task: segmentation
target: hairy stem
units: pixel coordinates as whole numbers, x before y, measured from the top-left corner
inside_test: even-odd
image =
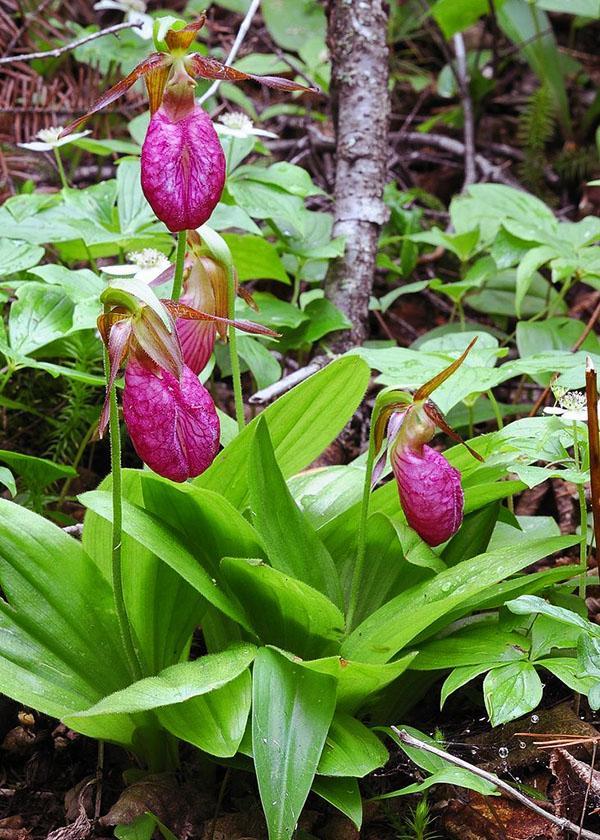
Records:
[[[237,348],[237,337],[235,327],[231,324],[228,331],[230,358],[233,386],[236,418],[238,426],[238,430],[242,431],[245,425],[244,407],[239,359]],[[235,271],[233,265],[229,264],[227,267],[228,285],[228,316],[230,320],[235,320],[235,304],[236,290]]]
[[[177,302],[181,296],[182,288],[184,265],[186,245],[186,230],[179,232],[177,236],[177,246],[175,272],[173,283],[172,298],[173,301]]]
[[[375,451],[374,429],[375,412],[371,420],[371,426],[365,473],[363,492],[357,538],[356,558],[353,570],[348,607],[346,617],[346,629],[348,633],[352,628],[354,616],[357,608],[366,553],[366,531],[368,516]]]
[[[112,487],[112,506],[113,510],[111,546],[111,579],[115,608],[122,642],[132,676],[136,681],[142,677],[142,670],[133,639],[132,629],[128,619],[124,596],[122,573],[122,485],[120,433],[116,389],[114,384],[109,393],[109,430],[111,461]],[[106,375],[108,380],[110,367],[108,357],[108,352],[105,348],[104,354]]]

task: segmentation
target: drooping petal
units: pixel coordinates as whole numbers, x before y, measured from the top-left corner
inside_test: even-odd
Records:
[[[176,327],[183,353],[185,364],[196,374],[200,373],[208,362],[213,351],[217,329],[215,321],[202,321],[190,319],[177,318]],[[215,313],[216,307],[214,290],[203,260],[199,259],[193,265],[185,281],[184,290],[179,302],[184,305],[196,310],[200,310],[209,313]]]
[[[129,90],[137,80],[146,74],[159,68],[169,66],[171,62],[170,57],[160,53],[152,53],[139,64],[134,69],[129,75],[120,81],[99,97],[88,112],[81,117],[70,123],[60,134],[60,139],[69,134],[84,121],[89,117],[107,106],[113,102]]]
[[[131,318],[126,317],[113,323],[107,337],[109,365],[109,379],[107,384],[106,393],[98,428],[99,437],[102,438],[109,419],[109,398],[110,392],[113,387],[119,370],[122,366],[129,350],[132,331]]]
[[[150,307],[145,306],[142,311],[142,315],[133,321],[133,331],[138,347],[158,366],[165,369],[178,378],[181,374],[183,363],[183,356],[177,332],[173,327],[172,318],[168,318],[171,324],[170,332],[162,320]]]
[[[261,324],[244,319],[239,319],[233,320],[197,310],[191,308],[183,304],[164,299],[161,300],[165,307],[174,317],[202,321],[210,321],[214,322],[218,325],[227,325],[248,333],[273,338],[280,338],[281,334]]]
[[[424,444],[420,450],[397,446],[391,449],[391,462],[399,491],[400,501],[408,523],[430,546],[440,545],[454,535],[462,523],[464,502],[460,472],[451,466],[442,454]]]
[[[186,68],[196,77],[234,82],[250,79],[268,87],[291,91],[301,91],[314,94],[320,92],[317,88],[305,86],[281,77],[260,75],[245,73],[209,57],[194,53],[186,58]]]
[[[198,106],[194,106],[191,111],[178,121],[172,121],[163,106],[152,116],[142,150],[141,165],[141,182],[144,193],[158,218],[173,232],[197,228],[208,220],[220,198],[225,182],[225,157],[210,117]]]
[[[203,473],[215,458],[219,447],[220,425],[215,406],[209,393],[189,368],[184,366],[179,380],[168,372],[156,367],[152,368],[143,364],[133,356],[126,367],[123,400],[123,412],[128,431],[136,451],[142,460],[156,473],[177,482],[182,482]]]

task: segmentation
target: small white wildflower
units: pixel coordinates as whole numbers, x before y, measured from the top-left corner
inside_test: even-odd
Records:
[[[146,3],[142,0],[100,0],[94,4],[94,9],[98,11],[109,10],[117,10],[123,12],[125,16],[125,20],[130,23],[139,24],[139,28],[132,30],[141,38],[145,40],[151,40],[153,33],[153,26],[154,22],[153,18],[146,13]]]
[[[220,122],[215,125],[216,129],[219,134],[232,136],[243,139],[253,136],[259,136],[275,138],[279,136],[272,132],[256,128],[250,118],[242,112],[226,113],[219,117]]]
[[[583,422],[587,422],[587,402],[585,393],[578,391],[568,391],[568,389],[557,386],[551,386],[554,395],[557,400],[558,404],[552,407],[545,407],[542,411],[546,414],[560,416],[565,420],[578,420]]]
[[[31,151],[42,152],[47,152],[62,146],[73,142],[91,133],[92,131],[88,130],[68,135],[60,140],[60,135],[63,130],[63,126],[57,126],[46,129],[42,129],[34,136],[38,139],[27,143],[20,143],[16,145]]]
[[[140,251],[127,253],[127,257],[128,263],[124,264],[108,266],[103,266],[102,271],[111,276],[116,276],[129,277],[149,284],[163,273],[171,264],[167,257],[161,252],[155,249],[146,248]]]

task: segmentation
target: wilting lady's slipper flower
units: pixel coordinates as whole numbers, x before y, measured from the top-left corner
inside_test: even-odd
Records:
[[[392,469],[398,488],[401,505],[409,525],[432,547],[449,540],[459,529],[463,519],[464,497],[461,485],[461,475],[441,453],[428,446],[439,427],[454,439],[464,443],[461,439],[447,424],[439,408],[428,398],[432,391],[457,369],[473,346],[474,340],[459,359],[423,386],[410,399],[407,395],[395,394],[403,400],[395,401],[393,393],[375,421],[375,451],[379,452],[387,427],[387,448]],[[385,463],[385,449],[373,470],[373,485],[379,479]],[[468,445],[464,444],[477,459],[482,460]]]
[[[105,302],[118,302],[116,307],[100,316],[97,326],[108,349],[109,363],[109,377],[107,395],[100,419],[99,432],[101,438],[107,424],[109,411],[108,395],[115,382],[119,370],[125,366],[125,386],[123,394],[123,412],[126,425],[136,452],[145,463],[158,474],[177,482],[199,475],[211,464],[218,451],[220,428],[216,409],[209,393],[185,362],[175,326],[176,318],[213,321],[215,316],[166,300],[152,306],[138,303],[123,285],[119,288],[110,288],[102,295]],[[238,328],[272,336],[276,334],[260,325],[244,322],[229,322]]]
[[[198,78],[215,79],[233,82],[250,78],[268,86],[293,91],[316,92],[311,89],[282,78],[243,73],[198,53],[185,55],[205,21],[205,16],[186,26],[183,21],[168,19],[171,26],[161,38],[160,31],[164,26],[160,19],[155,23],[155,44],[158,50],[147,57],[124,79],[104,94],[87,114],[72,123],[62,133],[67,135],[85,119],[114,101],[123,94],[140,78],[144,78],[148,89],[151,119],[142,150],[141,175],[143,191],[157,216],[173,232],[197,228],[207,221],[219,199],[225,182],[225,158],[210,117],[196,104],[194,96],[195,82]]]

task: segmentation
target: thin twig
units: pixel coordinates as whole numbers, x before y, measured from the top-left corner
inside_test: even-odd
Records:
[[[510,797],[563,830],[568,831],[586,840],[600,840],[600,835],[587,829],[582,829],[577,825],[564,817],[558,817],[548,812],[526,796],[495,775],[413,736],[404,730],[392,726],[391,728],[402,743],[417,748],[434,755],[454,765],[462,768],[491,783],[503,791]]]
[[[465,45],[462,34],[456,33],[453,38],[456,60],[457,77],[459,82],[459,92],[462,103],[464,118],[464,127],[463,131],[464,141],[464,154],[465,176],[463,186],[463,191],[477,180],[475,162],[475,131],[473,105],[470,93],[468,69],[467,65]]]
[[[250,27],[254,16],[259,8],[261,0],[252,0],[247,12],[241,24],[233,44],[225,62],[226,66],[232,64],[236,57],[247,33]],[[203,95],[198,98],[197,103],[201,105],[217,92],[222,80],[216,80]]]
[[[441,135],[417,132],[404,132],[397,135],[400,142],[405,142],[411,145],[432,145],[459,157],[465,157],[465,146],[463,142]],[[496,165],[480,154],[475,154],[474,159],[476,165],[485,177],[523,191],[523,186],[509,175],[504,173],[501,166]]]
[[[13,56],[7,56],[0,58],[0,64],[12,63],[23,61],[30,61],[40,59],[55,58],[82,45],[95,40],[106,35],[115,33],[126,29],[139,28],[142,23],[130,22],[122,22],[79,39],[54,49],[46,51],[24,54]]]
[[[595,761],[597,750],[597,742],[594,741],[590,766],[590,772],[584,798],[578,836],[578,840],[581,839],[588,800],[593,778]]]
[[[35,11],[25,14],[22,26],[17,31],[11,39],[4,51],[4,55],[10,52],[15,46],[19,40],[36,18],[39,17],[52,0],[42,0]]]
[[[310,364],[293,372],[271,385],[258,391],[248,399],[248,403],[256,405],[265,404],[284,393],[310,376],[318,371],[336,357],[319,356],[314,358]]]

